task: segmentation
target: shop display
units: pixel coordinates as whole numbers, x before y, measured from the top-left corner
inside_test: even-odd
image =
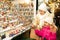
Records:
[[[21,3],[15,4],[12,2],[17,0],[10,1],[8,0],[2,0],[0,3],[0,38],[1,40],[9,37],[14,37],[14,36],[24,32],[25,31],[27,30],[25,29],[29,30],[26,28],[30,28],[30,24],[32,23],[32,19],[34,15],[34,3],[33,5],[34,0],[29,3],[30,4],[25,3]],[[29,25],[29,26],[28,27],[28,25]]]
[[[3,34],[0,34],[0,38],[2,39],[6,38],[6,37],[5,33],[1,33]]]

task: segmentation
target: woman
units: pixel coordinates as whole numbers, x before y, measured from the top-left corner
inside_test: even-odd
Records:
[[[44,20],[44,24],[41,30],[35,29],[36,36],[37,35],[42,37],[42,40],[45,38],[47,40],[56,40],[56,28],[51,19],[51,17],[49,17]],[[49,19],[50,19],[50,20],[49,21]]]
[[[42,3],[39,7],[38,13],[36,17],[34,22],[33,23],[34,26],[36,27],[35,32],[37,36],[41,36],[43,40],[45,37],[45,39],[50,40],[56,40],[56,29],[55,31],[56,27],[56,26],[53,25],[53,18],[47,10],[47,7],[45,3]],[[54,31],[50,31],[53,29],[54,29]]]

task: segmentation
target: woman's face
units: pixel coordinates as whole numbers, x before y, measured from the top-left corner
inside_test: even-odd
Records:
[[[40,14],[43,15],[45,14],[45,11],[41,10],[39,10]]]

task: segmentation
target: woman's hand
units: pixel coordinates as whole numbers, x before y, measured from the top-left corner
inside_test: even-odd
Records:
[[[36,26],[32,24],[31,27],[33,29],[37,28],[36,27]]]
[[[52,24],[50,27],[51,32],[57,33],[55,32],[59,29],[54,25],[56,24]]]
[[[53,27],[57,30],[56,31],[58,30],[57,26],[53,23]]]
[[[39,25],[35,26],[35,25],[30,26],[35,30],[38,29],[36,30],[40,30],[40,29]]]
[[[51,32],[56,33],[56,28],[51,28],[50,30]]]

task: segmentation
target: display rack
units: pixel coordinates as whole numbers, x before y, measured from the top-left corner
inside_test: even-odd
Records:
[[[35,6],[36,0],[30,0],[30,3],[29,4],[23,3],[17,3],[18,4],[14,3],[16,4],[12,3],[15,1],[16,2],[16,0],[10,0],[12,1],[7,0],[4,0],[0,1],[0,40],[11,40],[12,38],[17,36],[25,32],[30,29],[30,28],[32,21],[32,20],[35,15],[36,9],[36,4]],[[19,1],[20,1],[21,0],[19,0]]]
[[[28,26],[24,29],[22,30],[17,34],[11,37],[9,37],[2,40],[10,40],[15,37],[25,32],[30,29],[30,25]]]

